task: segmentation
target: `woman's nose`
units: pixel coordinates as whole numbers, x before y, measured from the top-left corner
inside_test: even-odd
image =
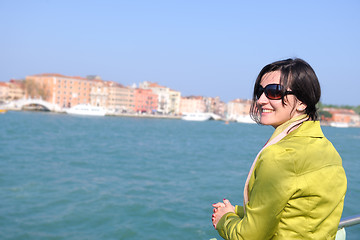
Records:
[[[260,97],[257,101],[257,102],[259,105],[263,105],[267,103],[269,99],[267,98],[264,92],[263,92]]]

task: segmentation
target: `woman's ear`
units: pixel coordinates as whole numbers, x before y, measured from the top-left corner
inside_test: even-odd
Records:
[[[295,109],[299,112],[301,112],[305,111],[305,110],[307,106],[307,105],[299,101],[297,104],[297,108]]]

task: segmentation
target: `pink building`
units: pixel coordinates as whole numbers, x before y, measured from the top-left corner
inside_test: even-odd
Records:
[[[133,100],[134,106],[134,111],[137,112],[141,112],[152,113],[152,112],[157,110],[158,106],[158,96],[151,91],[153,90],[147,89],[143,89],[139,88],[134,90],[134,102]]]
[[[250,100],[240,99],[236,99],[231,101],[227,104],[227,118],[230,120],[235,120],[240,117],[249,115],[251,105],[252,101]]]
[[[195,113],[197,112],[202,113],[206,111],[206,105],[203,97],[201,96],[190,96],[188,97],[181,97],[180,106],[180,112],[181,114],[188,113]]]

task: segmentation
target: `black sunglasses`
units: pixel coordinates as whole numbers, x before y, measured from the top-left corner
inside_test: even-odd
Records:
[[[256,94],[256,98],[259,99],[264,92],[265,94],[265,95],[268,99],[273,100],[278,100],[283,99],[284,96],[290,94],[295,94],[291,91],[283,91],[283,86],[279,84],[270,84],[264,87],[266,88],[263,88],[260,84]]]

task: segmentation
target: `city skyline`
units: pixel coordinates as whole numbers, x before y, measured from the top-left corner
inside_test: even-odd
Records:
[[[0,3],[0,29],[3,35],[0,41],[2,47],[0,81],[24,78],[28,75],[47,73],[57,73],[69,76],[99,75],[104,80],[117,82],[127,86],[145,81],[155,82],[181,92],[185,96],[196,95],[213,97],[218,96],[225,102],[238,98],[245,99],[251,98],[253,84],[258,73],[264,65],[277,60],[292,57],[299,57],[309,62],[313,67],[319,78],[322,88],[322,102],[326,104],[347,105],[355,106],[360,104],[356,94],[360,81],[357,71],[357,59],[360,54],[360,33],[356,30],[360,22],[360,17],[357,13],[360,8],[360,3],[356,1],[337,2],[329,1],[290,3],[281,1],[248,3],[236,1],[219,2],[215,1],[132,1],[73,1],[49,2],[36,0],[31,2],[25,1],[9,1]]]

